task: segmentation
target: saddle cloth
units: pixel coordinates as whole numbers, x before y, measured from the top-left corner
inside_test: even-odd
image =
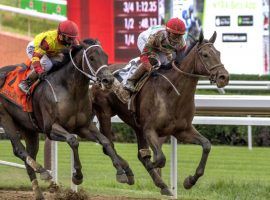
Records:
[[[26,112],[31,112],[33,111],[32,106],[32,101],[31,97],[22,92],[18,86],[21,81],[27,78],[27,74],[31,71],[30,66],[31,62],[30,60],[25,63],[20,64],[13,70],[7,73],[7,74],[5,78],[5,82],[2,88],[0,88],[0,95],[3,97],[16,105]],[[36,84],[32,84],[34,85],[31,88],[31,93],[34,89]]]
[[[114,77],[118,79],[118,81],[124,84],[125,84],[128,78],[132,76],[138,67],[140,63],[140,58],[138,57],[136,58],[135,58],[129,61],[129,63],[123,68],[119,69],[114,72],[113,73]]]

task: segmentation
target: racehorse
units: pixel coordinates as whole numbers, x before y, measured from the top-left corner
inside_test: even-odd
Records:
[[[74,167],[75,171],[72,178],[73,183],[77,184],[81,184],[83,180],[83,175],[81,171],[81,165],[78,152],[78,148],[79,144],[75,134],[85,139],[98,142],[102,144],[107,153],[111,158],[113,163],[117,170],[117,180],[124,183],[127,178],[117,156],[108,139],[102,135],[90,120],[92,113],[92,107],[89,103],[89,83],[91,79],[102,85],[106,88],[110,88],[114,80],[113,76],[107,67],[108,57],[99,44],[92,40],[88,40],[88,43],[81,43],[80,46],[75,48],[69,52],[69,58],[59,65],[62,67],[47,75],[47,77],[37,85],[32,94],[32,100],[33,110],[32,117],[29,117],[29,113],[25,112],[3,96],[0,97],[1,102],[0,109],[0,123],[11,142],[14,154],[25,162],[26,169],[29,176],[36,199],[44,199],[43,195],[36,179],[36,173],[40,173],[41,179],[48,180],[52,178],[49,172],[41,165],[35,161],[39,146],[39,132],[45,133],[49,139],[59,141],[66,141],[72,149],[74,157]],[[20,135],[24,136],[26,144],[26,149],[20,140]],[[35,119],[35,124],[32,120]]]
[[[155,185],[161,189],[161,194],[173,195],[162,179],[157,169],[165,166],[166,159],[161,149],[161,144],[158,140],[162,137],[173,135],[179,142],[197,144],[201,145],[203,150],[200,162],[194,175],[186,178],[183,184],[186,189],[190,189],[204,173],[204,170],[211,147],[209,140],[200,134],[192,124],[195,111],[194,97],[197,83],[200,77],[207,77],[219,87],[223,87],[228,84],[229,79],[229,75],[220,60],[220,52],[213,46],[216,38],[216,31],[209,40],[205,40],[201,31],[199,39],[188,48],[184,56],[178,53],[175,60],[170,64],[164,68],[160,68],[152,73],[141,89],[136,95],[134,102],[135,112],[130,111],[127,104],[122,103],[113,92],[108,93],[101,90],[97,87],[93,87],[92,91],[94,98],[93,104],[100,124],[100,131],[112,141],[113,137],[111,129],[111,117],[116,114],[126,123],[133,128],[136,134],[138,146],[138,158],[142,163],[150,175]],[[124,65],[115,64],[110,67],[112,71],[118,69]],[[153,152],[154,158],[154,162],[150,161],[151,155],[149,144]]]

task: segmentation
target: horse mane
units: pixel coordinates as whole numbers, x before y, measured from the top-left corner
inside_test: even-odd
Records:
[[[184,57],[188,55],[195,45],[197,44],[198,40],[196,40],[192,42],[185,51],[184,56]]]
[[[100,42],[96,39],[91,38],[87,38],[83,40],[83,44],[84,43],[91,46],[92,45],[100,45]]]

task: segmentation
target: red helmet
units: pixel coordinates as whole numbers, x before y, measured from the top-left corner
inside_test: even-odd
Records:
[[[58,34],[60,34],[64,35],[68,37],[74,38],[78,37],[79,29],[78,31],[78,26],[74,22],[70,20],[65,20],[67,21],[60,22],[58,28]]]
[[[181,19],[177,18],[173,18],[169,20],[166,24],[166,30],[169,32],[182,35],[185,34],[186,28],[184,23]]]

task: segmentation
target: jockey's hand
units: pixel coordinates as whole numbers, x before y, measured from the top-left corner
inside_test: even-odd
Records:
[[[153,57],[149,57],[149,61],[152,66],[158,66],[159,64],[158,60],[157,59]]]
[[[39,79],[41,80],[45,80],[47,76],[47,74],[48,73],[44,72],[40,74],[39,75]]]
[[[33,68],[37,74],[41,74],[45,71],[44,70],[39,61],[37,62],[33,62],[32,65]]]
[[[144,69],[149,72],[150,70],[151,72],[152,66],[150,63],[151,62],[144,62],[143,65]]]

